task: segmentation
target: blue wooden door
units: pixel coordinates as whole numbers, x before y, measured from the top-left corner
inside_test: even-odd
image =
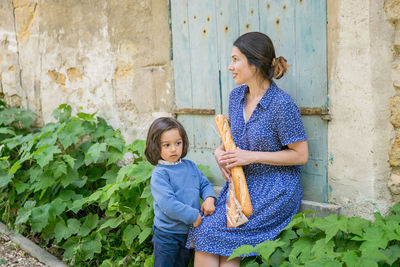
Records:
[[[272,40],[275,46],[277,56],[284,56],[290,65],[289,75],[277,81],[278,85],[292,96],[301,109],[309,143],[310,154],[308,163],[303,167],[302,180],[304,192],[304,199],[322,202],[327,202],[327,104],[326,1],[316,0],[186,0],[171,0],[171,20],[176,111],[178,119],[183,123],[188,132],[191,144],[188,157],[197,163],[210,165],[213,176],[213,184],[224,184],[212,153],[221,142],[213,121],[214,114],[221,113],[227,115],[229,92],[236,86],[228,69],[233,41],[242,34],[251,31],[260,31],[266,33]]]

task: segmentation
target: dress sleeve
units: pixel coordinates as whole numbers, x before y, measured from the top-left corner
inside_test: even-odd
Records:
[[[301,116],[299,109],[292,99],[291,101],[283,101],[279,107],[277,111],[276,120],[276,127],[279,138],[283,146],[297,142],[307,140],[305,131]]]
[[[169,181],[169,178],[167,174],[160,172],[153,172],[151,180],[151,189],[154,200],[157,204],[162,212],[169,217],[173,219],[181,221],[188,225],[194,223],[198,216],[199,212],[200,211],[196,209],[179,201],[175,196],[173,189]]]

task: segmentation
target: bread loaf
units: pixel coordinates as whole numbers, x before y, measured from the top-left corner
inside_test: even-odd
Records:
[[[248,218],[252,214],[253,210],[247,185],[242,166],[239,166],[231,168],[231,174],[234,186],[236,198],[240,204],[243,212]],[[215,122],[221,137],[225,150],[226,151],[235,150],[237,149],[232,137],[229,124],[225,116],[220,114],[215,117]]]
[[[242,211],[242,209],[238,201],[235,197],[235,193],[233,184],[232,183],[229,183],[229,196],[227,210],[227,227],[232,228],[238,227],[239,226],[249,221]]]

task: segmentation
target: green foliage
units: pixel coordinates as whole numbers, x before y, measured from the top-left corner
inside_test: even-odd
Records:
[[[357,217],[349,218],[332,214],[325,218],[313,217],[311,211],[295,215],[289,224],[274,241],[266,241],[253,247],[248,245],[237,248],[229,258],[248,255],[257,251],[258,256],[245,258],[242,262],[242,266],[346,266],[350,267],[361,266],[400,266],[400,202],[391,208],[391,214],[385,217],[376,212],[374,222]]]
[[[144,160],[144,141],[138,140],[127,146],[119,131],[108,125],[105,120],[92,114],[79,113],[73,117],[71,106],[62,105],[52,113],[58,122],[46,124],[43,128],[34,130],[29,127],[35,119],[36,115],[27,110],[8,108],[4,105],[0,105],[0,219],[18,232],[27,235],[34,235],[43,245],[59,249],[64,261],[74,266],[151,266],[152,249],[150,236],[153,218],[152,198],[149,184],[153,166]],[[121,167],[117,163],[128,152],[133,153],[134,161],[128,165]]]

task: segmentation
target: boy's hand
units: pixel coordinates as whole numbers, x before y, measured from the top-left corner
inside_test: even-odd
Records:
[[[208,197],[203,203],[201,207],[201,211],[203,212],[204,216],[212,215],[213,214],[215,210],[215,206],[214,203],[215,199],[212,197]]]
[[[198,227],[202,222],[202,218],[200,212],[198,216],[198,217],[194,223],[193,224],[194,227]]]

